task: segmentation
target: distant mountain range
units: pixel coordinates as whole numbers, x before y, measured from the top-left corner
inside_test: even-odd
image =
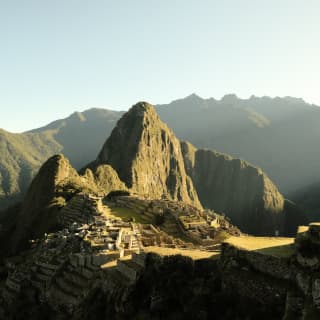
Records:
[[[20,134],[15,134],[0,130],[0,209],[12,204],[21,199],[25,193],[31,181],[43,163],[51,156],[58,153],[63,153],[71,162],[73,166],[79,169],[93,159],[100,149],[121,116],[124,112],[113,111],[101,109],[92,109],[82,112],[76,112],[67,118],[55,121],[44,127]]]
[[[28,247],[29,239],[37,239],[47,232],[63,229],[64,223],[61,210],[75,194],[92,194],[98,196],[108,196],[111,191],[130,193],[145,199],[182,202],[189,205],[195,210],[203,211],[203,206],[226,216],[243,231],[250,234],[270,236],[277,234],[290,235],[295,233],[297,226],[306,222],[306,217],[290,202],[283,197],[277,188],[262,170],[253,166],[246,162],[214,151],[197,149],[189,143],[179,141],[173,132],[159,117],[154,107],[146,102],[139,102],[126,113],[120,119],[98,154],[78,173],[63,154],[53,155],[43,164],[32,182],[22,203],[13,210],[8,210],[0,216],[0,256],[14,254]]]
[[[301,190],[315,183],[320,175],[320,149],[318,145],[320,137],[320,108],[309,104],[300,99],[288,97],[282,98],[257,97],[253,96],[249,99],[240,99],[233,95],[226,95],[221,100],[209,99],[203,99],[197,95],[193,94],[185,98],[174,101],[170,104],[155,106],[161,119],[173,129],[178,138],[189,141],[198,148],[208,148],[217,150],[248,161],[254,165],[262,168],[285,195],[290,195],[296,190]],[[0,130],[0,208],[11,204],[21,197],[40,166],[51,155],[61,152],[68,158],[73,166],[79,169],[94,158],[124,112],[99,109],[91,109],[84,112],[75,112],[68,118],[55,121],[44,127],[21,134],[14,134]]]
[[[203,99],[194,94],[184,99],[174,101],[170,104],[158,107],[158,111],[162,120],[166,122],[175,132],[180,139],[188,140],[197,147],[214,149],[248,161],[254,165],[262,168],[276,184],[283,193],[288,194],[315,181],[316,177],[320,175],[320,151],[318,147],[320,136],[320,108],[314,105],[307,104],[304,100],[289,97],[281,98],[257,97],[253,96],[249,99],[240,99],[233,95],[226,95],[221,100],[209,99]]]

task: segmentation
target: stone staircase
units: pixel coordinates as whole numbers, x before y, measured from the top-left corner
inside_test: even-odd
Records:
[[[92,217],[86,205],[86,199],[81,195],[75,195],[69,202],[62,210],[61,213],[62,223],[67,226],[75,222],[82,224],[87,223],[88,223],[91,218],[92,220]]]
[[[86,295],[89,291],[92,284],[100,268],[96,266],[90,265],[86,265],[82,267],[75,267],[69,264],[65,269],[54,281],[50,289],[50,300],[56,303],[63,305],[78,305],[84,299]]]
[[[154,212],[151,211],[151,210],[145,209],[147,210],[143,211],[144,216],[145,216],[151,221],[153,220],[155,216]]]
[[[144,213],[146,212],[148,207],[149,207],[150,201],[146,200],[143,200],[135,197],[129,196],[121,196],[123,197],[118,197],[116,202],[117,204],[130,209],[138,213]]]
[[[52,280],[56,273],[61,267],[64,262],[64,260],[60,258],[55,261],[47,262],[43,261],[39,261],[35,262],[36,269],[33,273],[30,280],[31,284],[36,288],[42,291],[44,291],[48,285]]]
[[[139,242],[137,238],[135,237],[134,237],[131,244],[131,248],[129,249],[134,250],[138,250],[139,248]]]

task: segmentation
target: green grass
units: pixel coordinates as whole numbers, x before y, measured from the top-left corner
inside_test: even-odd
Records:
[[[154,221],[146,216],[142,215],[144,214],[137,213],[131,209],[123,207],[111,207],[104,213],[108,216],[109,215],[120,218],[125,221],[133,218],[136,223],[147,224],[153,224],[154,226]],[[169,235],[173,237],[181,240],[185,242],[190,242],[194,243],[194,241],[188,237],[182,232],[178,226],[177,225],[177,230],[178,234],[169,232],[167,232],[168,234]],[[165,231],[162,225],[160,227],[161,230]]]
[[[187,256],[195,260],[213,258],[218,258],[220,254],[219,252],[212,252],[196,250],[186,249],[173,248],[157,247],[155,246],[145,247],[144,250],[146,252],[150,252],[155,253],[162,256],[169,256],[180,255]]]
[[[147,217],[130,209],[122,207],[111,207],[110,210],[111,215],[121,218],[123,220],[135,219],[134,220],[135,222],[144,224],[151,223],[150,219],[147,218]]]
[[[230,244],[240,249],[251,251],[255,251],[267,255],[282,257],[290,257],[294,251],[293,246],[294,238],[266,237],[242,236],[240,237],[231,237],[225,241],[225,242]]]

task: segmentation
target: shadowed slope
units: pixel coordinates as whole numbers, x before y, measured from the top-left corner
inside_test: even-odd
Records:
[[[22,209],[17,216],[15,229],[12,235],[10,247],[11,247],[13,252],[17,251],[21,245],[25,245],[27,240],[34,239],[55,228],[58,224],[58,211],[64,203],[60,197],[60,201],[56,196],[56,189],[58,185],[67,180],[72,181],[70,180],[80,179],[76,171],[71,166],[68,160],[62,155],[57,155],[50,158],[41,168],[31,184],[24,201],[22,205]]]
[[[192,95],[185,98],[174,101],[166,105],[160,105],[156,107],[160,118],[172,128],[179,139],[190,141],[198,148],[205,148],[214,149],[248,161],[254,165],[263,169],[271,179],[278,187],[281,192],[287,195],[298,188],[315,182],[314,172],[320,172],[320,150],[317,146],[320,136],[320,108],[305,102],[301,99],[289,97],[257,97],[253,96],[248,99],[241,99],[234,95],[227,95],[218,101],[212,98],[204,99],[196,95]]]
[[[290,234],[294,233],[298,224],[305,222],[303,215],[297,210],[294,204],[288,205],[283,197],[279,192],[276,187],[261,169],[257,168],[242,160],[238,159],[234,159],[230,156],[215,151],[207,150],[197,149],[189,143],[181,142],[187,172],[191,177],[198,193],[201,202],[204,206],[226,214],[242,231],[258,235],[274,235],[277,231],[283,234]],[[291,224],[289,220],[293,220]]]

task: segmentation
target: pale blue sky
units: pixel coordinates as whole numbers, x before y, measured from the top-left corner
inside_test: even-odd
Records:
[[[320,104],[320,0],[314,0],[113,0],[0,0],[0,127],[16,132],[38,127],[55,119],[64,117],[76,110],[80,111],[93,107],[100,107],[125,110],[137,101],[146,100],[154,104],[163,103],[186,96],[194,92],[201,96],[218,98],[228,93],[234,93],[243,98],[253,95],[285,96],[289,95],[303,98],[309,102]]]

